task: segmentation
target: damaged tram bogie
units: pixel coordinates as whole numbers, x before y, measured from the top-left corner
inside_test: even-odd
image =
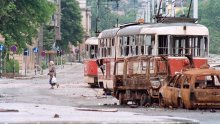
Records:
[[[140,56],[136,56],[130,57],[123,59],[116,60],[114,67],[113,95],[119,100],[119,104],[122,105],[126,104],[130,102],[143,106],[147,105],[151,105],[151,104],[159,101],[159,90],[161,86],[161,82],[167,73],[167,68],[165,65],[165,61],[160,58],[161,57],[156,57],[144,55]]]

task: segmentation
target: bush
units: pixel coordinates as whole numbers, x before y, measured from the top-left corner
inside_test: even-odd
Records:
[[[6,60],[6,73],[13,73],[14,71],[15,68],[15,73],[19,73],[19,62],[17,60],[9,59],[10,60]]]
[[[44,61],[42,61],[41,64],[41,68],[44,69],[48,68],[48,66],[46,62]]]

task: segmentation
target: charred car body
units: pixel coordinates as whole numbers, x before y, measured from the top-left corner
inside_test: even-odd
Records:
[[[115,61],[114,72],[114,80],[113,95],[118,99],[120,104],[127,104],[127,102],[131,101],[142,106],[146,105],[147,104],[151,105],[150,104],[155,101],[158,101],[159,95],[159,90],[161,86],[161,81],[163,76],[167,74],[167,71],[165,66],[163,67],[164,71],[155,71],[155,67],[157,66],[152,65],[159,61],[161,62],[159,63],[164,62],[159,58],[155,58],[151,56],[150,56],[142,55],[144,56],[139,56],[129,57],[125,59]]]
[[[219,70],[211,69],[190,69],[190,70],[180,73],[179,73],[172,77],[169,76],[164,80],[163,85],[160,90],[160,96],[159,94],[160,104],[162,106],[169,106],[185,108],[189,109],[198,108],[220,108],[220,72]]]

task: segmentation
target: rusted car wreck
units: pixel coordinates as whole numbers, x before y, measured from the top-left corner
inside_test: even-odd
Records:
[[[155,58],[150,56],[142,55],[144,56],[139,56],[129,57],[125,59],[121,60],[117,60],[115,63],[114,69],[113,94],[119,101],[120,105],[126,104],[130,101],[142,106],[149,104],[149,105],[153,102],[158,102],[159,94],[159,90],[161,86],[161,81],[163,76],[164,78],[167,73],[167,71],[165,66],[156,66],[152,64],[159,63],[162,65],[163,61],[159,58]],[[163,71],[157,71],[156,71],[155,67],[160,68],[160,70],[162,70],[163,67]]]
[[[163,107],[170,106],[184,108],[190,109],[199,108],[220,108],[220,72],[219,70],[211,69],[191,69],[184,72],[175,74],[176,75],[171,77],[169,76],[163,81],[163,85],[160,89],[159,102],[160,100],[160,106],[165,106]]]

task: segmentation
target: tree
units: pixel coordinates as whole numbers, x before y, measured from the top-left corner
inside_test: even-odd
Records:
[[[17,45],[19,49],[26,48],[27,44],[31,45],[32,43],[32,39],[36,37],[38,30],[38,29],[42,23],[47,23],[50,19],[55,10],[55,7],[53,3],[49,2],[46,0],[0,0],[0,34],[2,34],[5,38],[5,42],[6,46],[10,46],[11,44],[15,44]]]
[[[54,37],[55,33],[54,28],[51,28],[51,26],[45,26],[47,25],[43,26],[43,39],[44,43],[43,44],[43,48],[46,50],[51,50],[52,48],[53,43],[54,45]]]
[[[79,4],[76,0],[61,0],[61,10],[62,16],[61,21],[61,25],[62,41],[57,43],[59,44],[58,45],[62,47],[64,49],[66,48],[69,42],[70,42],[75,45],[77,45],[77,42],[81,43],[82,41],[83,35],[84,33],[83,28],[81,24],[81,15],[80,11]]]
[[[100,31],[99,32],[109,28],[112,28],[117,26],[117,21],[118,19],[118,24],[130,23],[135,21],[136,19],[137,8],[136,7],[137,1],[131,0],[127,1],[129,2],[123,1],[118,0],[118,8],[116,0],[99,0],[99,7],[97,4],[98,0],[87,0],[88,5],[91,6],[92,16],[92,35],[95,35],[95,32],[98,31]],[[96,26],[97,24],[97,28]]]
[[[219,33],[220,25],[220,17],[219,12],[220,14],[220,4],[219,0],[202,0],[204,1],[200,1],[199,8],[199,12],[200,18],[199,22],[203,24],[208,27],[210,36],[210,51],[211,53],[220,54],[220,48],[219,50],[220,42],[220,31]]]

